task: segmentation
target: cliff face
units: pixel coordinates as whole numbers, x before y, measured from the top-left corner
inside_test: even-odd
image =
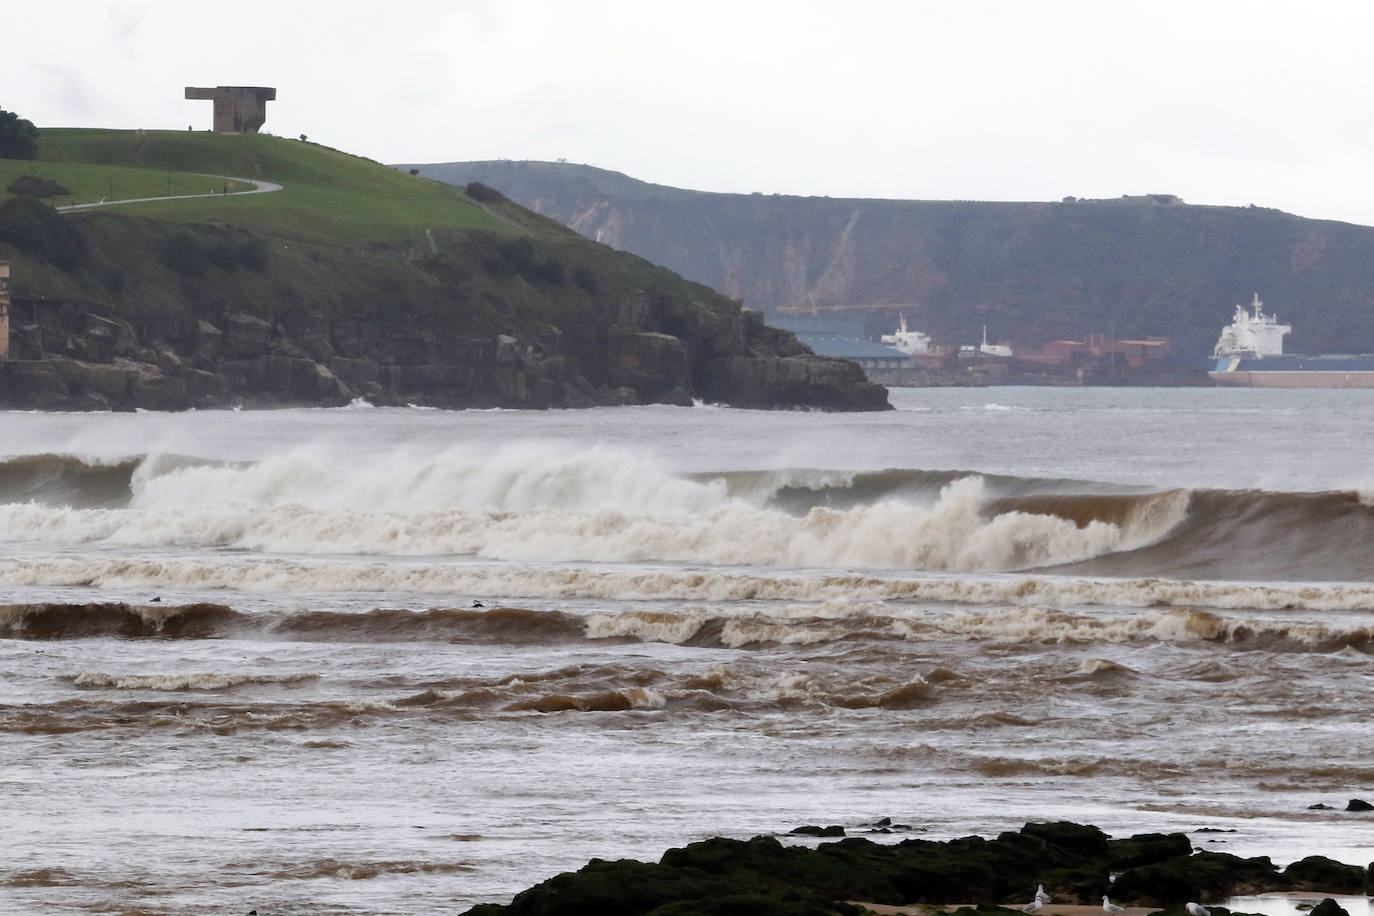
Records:
[[[589,243],[565,229],[529,236],[453,230],[429,233],[427,251],[377,243],[361,246],[308,245],[209,224],[180,224],[170,231],[157,220],[93,213],[67,223],[92,251],[86,263],[63,272],[20,254],[16,272],[22,284],[11,313],[11,359],[0,361],[0,407],[52,409],[174,409],[285,405],[343,405],[358,397],[382,405],[537,408],[660,403],[689,406],[699,398],[738,407],[889,410],[885,388],[869,383],[853,363],[815,356],[792,335],[764,326],[761,314],[633,256]],[[166,255],[168,238],[181,250],[261,251],[252,268],[233,261],[207,262],[192,271]],[[512,220],[536,218],[506,201],[490,204]]]
[[[591,167],[551,163],[498,161],[413,166],[426,176],[453,183],[480,181],[587,236],[654,261],[754,307],[808,306],[845,309],[869,318],[871,331],[888,330],[901,310],[913,325],[945,343],[973,343],[987,324],[991,338],[1030,344],[1103,332],[1118,337],[1167,336],[1183,358],[1209,352],[1236,302],[1248,302],[1254,291],[1295,328],[1287,346],[1292,352],[1374,351],[1374,228],[1306,219],[1267,209],[1188,206],[1164,196],[1053,203],[997,203],[831,199],[693,192],[652,185]]]

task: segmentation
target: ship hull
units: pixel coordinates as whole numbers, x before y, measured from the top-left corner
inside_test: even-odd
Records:
[[[1364,372],[1329,372],[1323,371],[1301,372],[1259,372],[1241,371],[1219,372],[1214,371],[1207,373],[1218,385],[1236,387],[1277,388],[1374,388],[1374,371]]]
[[[1374,388],[1374,356],[1337,356],[1305,357],[1290,355],[1254,359],[1232,358],[1218,358],[1214,369],[1207,373],[1218,385],[1238,387],[1277,388]]]

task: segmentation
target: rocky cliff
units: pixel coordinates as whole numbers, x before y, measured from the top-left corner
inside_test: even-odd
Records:
[[[1209,352],[1236,302],[1247,302],[1255,291],[1294,328],[1288,347],[1294,352],[1374,351],[1374,228],[1302,218],[1268,209],[1190,206],[1168,195],[1037,203],[865,200],[701,193],[653,185],[600,169],[560,163],[498,161],[418,165],[419,173],[444,181],[486,183],[584,235],[652,260],[754,307],[811,306],[864,315],[875,333],[893,328],[898,310],[941,343],[976,343],[985,324],[993,339],[1032,344],[1102,332],[1117,337],[1166,336],[1185,359]]]
[[[0,408],[105,409],[341,404],[360,397],[379,404],[536,408],[708,401],[744,407],[889,410],[885,388],[869,383],[855,364],[815,356],[791,334],[766,327],[759,312],[635,256],[598,245],[482,186],[460,190],[307,144],[260,136],[222,137],[166,132],[70,132],[66,161],[184,163],[183,167],[281,179],[287,190],[255,200],[190,201],[58,214],[50,205],[19,195],[0,200],[0,257],[13,260],[10,361],[0,361]],[[94,168],[93,194],[110,181],[104,168]]]

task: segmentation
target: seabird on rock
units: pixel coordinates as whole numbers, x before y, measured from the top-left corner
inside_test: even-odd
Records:
[[[1044,890],[1043,884],[1038,884],[1035,896],[1036,901],[1042,904],[1049,903],[1051,898],[1049,894]]]
[[[1192,916],[1211,916],[1210,911],[1206,908],[1195,902],[1190,902],[1186,904],[1185,910]]]
[[[1104,912],[1109,914],[1121,912],[1125,907],[1111,903],[1108,896],[1104,895],[1102,899],[1102,908]]]
[[[1044,905],[1041,900],[1036,899],[1021,908],[1024,913],[1036,913],[1040,911]]]

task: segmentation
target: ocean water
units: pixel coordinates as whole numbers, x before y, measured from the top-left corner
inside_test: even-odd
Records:
[[[875,839],[992,834],[1043,818],[1095,823],[1110,833],[1187,830],[1198,847],[1290,861],[1315,852],[1360,865],[1374,859],[1374,816],[1342,811],[1349,798],[1374,798],[1374,658],[1374,392],[1005,388],[894,390],[895,413],[859,415],[658,407],[541,412],[356,408],[175,414],[0,413],[0,913],[429,914],[497,900],[594,857],[657,859],[665,849],[706,837],[783,833],[801,824],[840,824],[861,835],[883,816],[910,829]]]

